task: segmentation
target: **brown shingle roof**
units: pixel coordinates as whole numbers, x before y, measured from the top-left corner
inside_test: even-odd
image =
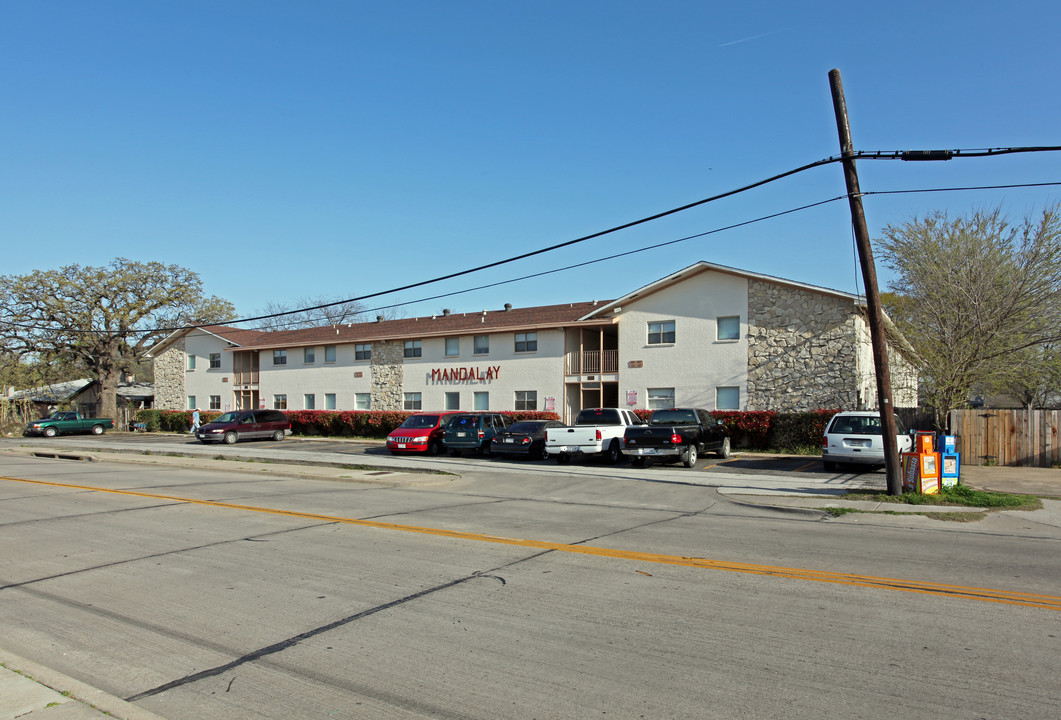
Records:
[[[378,341],[398,339],[415,339],[424,337],[508,331],[523,331],[573,325],[577,320],[608,301],[588,302],[442,315],[362,323],[332,325],[295,330],[267,332],[257,331],[240,331],[254,334],[237,338],[229,327],[223,333],[210,328],[204,328],[236,342],[244,349],[277,348],[307,345]],[[601,320],[585,321],[576,324],[595,325],[610,323],[611,318]]]

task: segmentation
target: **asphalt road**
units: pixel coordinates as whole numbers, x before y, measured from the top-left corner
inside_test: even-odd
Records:
[[[0,455],[0,646],[170,718],[821,718],[1002,718],[1059,716],[1061,532],[1012,512],[971,525],[886,516],[843,516],[759,507],[720,493],[710,484],[671,482],[668,478],[711,477],[715,469],[652,468],[650,472],[594,465],[439,459],[439,466],[459,475],[423,475],[397,486],[110,463],[84,463]],[[309,452],[308,444],[284,442],[283,452]]]

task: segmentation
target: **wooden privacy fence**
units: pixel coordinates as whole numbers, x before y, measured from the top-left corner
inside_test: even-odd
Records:
[[[1061,463],[1061,447],[1059,443],[1059,428],[1061,424],[1061,410],[1015,410],[995,409],[991,410],[955,410],[950,413],[951,434],[956,435],[957,448],[965,465],[982,465],[1050,467]]]

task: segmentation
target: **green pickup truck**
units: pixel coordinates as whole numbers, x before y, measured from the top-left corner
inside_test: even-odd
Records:
[[[24,436],[37,435],[43,435],[47,437],[53,437],[58,434],[90,433],[101,436],[107,429],[113,429],[113,420],[108,418],[87,418],[74,411],[63,411],[54,413],[46,418],[28,423],[24,431]]]

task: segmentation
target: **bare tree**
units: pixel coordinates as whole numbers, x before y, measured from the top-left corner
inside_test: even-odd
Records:
[[[1061,341],[1061,219],[1057,205],[1044,210],[1039,218],[1027,218],[1012,227],[998,209],[973,212],[969,217],[951,218],[943,211],[884,230],[884,238],[877,241],[882,262],[897,273],[889,288],[898,296],[888,305],[895,321],[922,360],[923,398],[935,410],[937,426],[943,427],[950,410],[965,404],[973,388],[990,386],[1030,348]]]
[[[142,263],[118,257],[106,267],[65,266],[57,270],[35,271],[25,276],[0,276],[0,345],[15,357],[41,360],[62,356],[83,366],[101,385],[102,414],[113,417],[116,410],[116,389],[123,373],[132,372],[146,349],[178,326],[223,322],[236,316],[229,301],[203,295],[199,275],[183,267],[155,262]]]
[[[312,298],[302,297],[290,303],[270,302],[262,309],[255,312],[256,315],[274,317],[264,317],[252,323],[255,329],[268,331],[287,330],[355,322],[359,322],[358,317],[363,311],[362,305],[354,301],[322,297]]]

